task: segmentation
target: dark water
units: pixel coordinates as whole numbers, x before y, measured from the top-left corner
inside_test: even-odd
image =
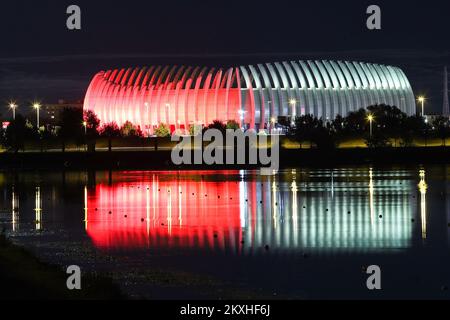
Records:
[[[110,275],[133,297],[162,298],[282,298],[304,299],[331,298],[449,298],[450,274],[450,166],[383,168],[355,167],[328,169],[305,169],[287,170],[273,176],[261,176],[258,171],[152,172],[148,171],[94,172],[40,172],[0,173],[0,223],[13,241],[30,249],[42,259],[63,266],[78,264],[84,269]],[[379,265],[382,272],[382,290],[374,292],[367,289],[365,267]]]

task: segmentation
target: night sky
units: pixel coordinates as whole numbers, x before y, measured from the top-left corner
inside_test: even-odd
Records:
[[[207,65],[227,66],[236,64],[268,62],[289,59],[331,59],[354,60],[396,65],[404,70],[411,82],[416,95],[424,94],[428,97],[427,108],[438,113],[442,107],[442,91],[443,65],[450,65],[450,2],[440,0],[429,0],[418,3],[403,0],[387,1],[323,1],[212,1],[139,1],[135,0],[117,1],[84,1],[2,0],[0,4],[0,104],[5,106],[12,97],[25,109],[35,98],[45,103],[54,103],[60,99],[71,101],[82,99],[92,76],[99,70],[114,68],[160,64]],[[378,4],[382,10],[382,31],[369,31],[366,27],[366,7],[371,4]],[[66,7],[72,4],[80,5],[82,12],[82,31],[69,31],[66,27]],[[0,114],[6,115],[6,108],[0,107]]]

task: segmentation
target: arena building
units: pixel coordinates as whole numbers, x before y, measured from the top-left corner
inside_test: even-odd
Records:
[[[246,128],[269,129],[282,119],[288,120],[300,115],[310,114],[325,120],[332,120],[338,115],[345,116],[350,112],[376,104],[385,104],[396,106],[409,115],[415,114],[416,110],[415,98],[410,83],[402,70],[396,67],[369,63],[341,61],[289,61],[234,67],[228,69],[199,67],[171,66],[157,66],[110,70],[97,73],[92,80],[86,94],[83,108],[93,110],[103,123],[115,121],[119,126],[126,121],[130,121],[141,128],[149,136],[160,123],[168,124],[172,131],[176,129],[186,130],[193,125],[206,125],[215,120],[227,121],[234,120]]]

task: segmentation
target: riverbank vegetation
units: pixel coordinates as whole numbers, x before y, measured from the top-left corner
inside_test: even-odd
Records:
[[[272,119],[270,125],[266,125],[265,134],[283,133],[282,146],[291,149],[316,148],[320,149],[349,148],[431,147],[448,146],[450,137],[450,119],[439,115],[429,119],[418,115],[408,116],[395,107],[384,105],[376,105],[350,113],[345,117],[339,116],[333,120],[318,119],[310,115],[297,116],[293,121],[286,121],[282,119]],[[240,124],[232,120],[225,123],[218,120],[202,128],[194,125],[189,128],[178,129],[162,123],[153,128],[153,133],[152,137],[147,137],[150,132],[128,121],[119,127],[115,122],[101,123],[96,114],[91,111],[83,112],[79,109],[66,108],[62,112],[60,124],[57,128],[41,127],[39,131],[26,119],[22,115],[17,115],[16,119],[11,121],[8,127],[0,132],[1,143],[4,150],[13,152],[26,151],[111,151],[115,148],[123,149],[130,148],[139,149],[152,148],[156,150],[171,147],[170,138],[171,134],[195,135],[208,128],[214,128],[224,132],[227,129],[238,129]]]

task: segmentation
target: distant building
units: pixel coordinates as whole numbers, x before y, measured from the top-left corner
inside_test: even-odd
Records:
[[[63,100],[59,100],[56,104],[43,104],[40,111],[40,117],[43,124],[47,124],[49,125],[56,126],[60,123],[62,111],[66,108],[76,108],[83,109],[83,102],[81,101],[71,102],[67,102]]]

